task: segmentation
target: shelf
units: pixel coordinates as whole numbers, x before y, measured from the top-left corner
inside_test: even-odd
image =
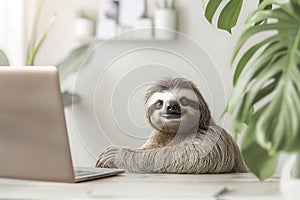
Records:
[[[95,37],[80,37],[75,39],[80,43],[89,44],[95,44],[105,42],[153,42],[170,41],[174,41],[175,39],[176,38],[164,39],[159,39],[152,37],[154,38],[144,38],[146,39],[140,38],[133,38],[125,37],[127,38],[119,37],[121,38],[115,37],[114,37],[110,39],[103,39]]]

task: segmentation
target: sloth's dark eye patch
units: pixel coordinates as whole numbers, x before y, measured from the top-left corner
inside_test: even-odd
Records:
[[[163,106],[163,101],[161,100],[159,100],[154,103],[148,108],[148,112],[149,116],[150,116],[157,110],[161,109]]]
[[[187,101],[189,101],[186,97],[182,97],[179,101],[182,106],[187,106],[189,102]]]
[[[155,104],[156,109],[158,109],[162,108],[163,104],[163,101],[162,100],[158,100]]]
[[[183,106],[188,106],[193,108],[197,110],[201,109],[199,107],[198,101],[197,103],[196,101],[186,98],[188,97],[183,97],[179,99],[180,104]]]

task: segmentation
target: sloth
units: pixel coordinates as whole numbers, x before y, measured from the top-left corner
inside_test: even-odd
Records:
[[[125,169],[130,172],[141,173],[180,173],[193,174],[216,173],[239,173],[247,171],[241,156],[238,146],[230,135],[221,127],[214,122],[207,104],[196,85],[192,82],[183,78],[165,78],[160,80],[148,90],[145,98],[146,116],[150,124],[155,130],[155,131],[145,144],[138,148],[132,148],[116,146],[111,146],[107,148],[100,154],[96,163],[96,167],[109,168],[120,168]]]

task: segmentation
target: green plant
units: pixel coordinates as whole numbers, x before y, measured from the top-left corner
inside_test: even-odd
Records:
[[[218,23],[218,28],[226,30],[231,33],[231,29],[235,26],[239,16],[242,6],[243,0],[230,0],[230,1],[226,3],[225,7],[221,10],[219,17],[218,15],[218,20],[217,25]],[[214,16],[218,8],[221,4],[223,0],[209,0],[206,6],[205,11],[205,16],[207,20],[211,23]],[[203,0],[203,5],[205,2],[205,0]]]
[[[88,45],[83,45],[71,51],[69,55],[62,61],[57,65],[59,72],[60,79],[61,81],[65,78],[70,74],[79,70],[82,65],[86,60],[91,52],[93,48],[92,46]],[[66,106],[70,106],[74,103],[76,103],[80,101],[80,97],[76,94],[74,94],[68,91],[64,91],[62,95],[63,95],[64,105]]]
[[[44,1],[45,0],[40,0],[39,3],[38,8],[35,15],[33,25],[31,37],[28,43],[27,48],[26,65],[30,66],[34,65],[34,63],[36,56],[48,33],[54,24],[56,20],[56,14],[54,15],[49,24],[45,32],[43,32],[41,36],[36,41],[37,28],[38,22]],[[0,66],[9,65],[8,59],[7,58],[5,54],[1,49],[0,52]]]
[[[87,16],[86,11],[82,10],[78,10],[77,12],[77,16],[78,18],[82,18],[92,20],[92,19],[88,14]]]
[[[60,79],[62,80],[63,79],[70,73],[78,71],[79,69],[83,63],[87,58],[93,48],[89,45],[83,45],[81,46],[76,48],[72,50],[66,58],[60,62],[57,66],[59,70]]]
[[[8,66],[9,64],[8,58],[7,57],[3,51],[1,49],[0,51],[0,66]]]
[[[78,47],[71,51],[71,53],[62,61],[57,65],[59,72],[61,82],[68,74],[78,71],[82,64],[87,58],[93,48],[92,46],[88,45],[83,45]],[[44,0],[40,0],[37,8],[38,8],[35,14],[32,31],[31,37],[27,47],[27,54],[26,65],[33,66],[37,54],[47,35],[51,28],[54,24],[56,20],[56,13],[52,18],[45,32],[44,32],[37,41],[36,39],[38,24],[38,19],[39,21],[41,11],[43,6]],[[80,97],[65,90],[62,95],[63,95],[64,105],[68,106],[80,101]],[[8,66],[9,64],[8,58],[2,50],[0,50],[0,66]],[[79,17],[88,18],[83,11],[81,12]]]
[[[34,18],[32,33],[31,38],[28,44],[27,48],[27,52],[26,65],[32,66],[33,65],[37,54],[47,35],[50,30],[54,24],[54,23],[56,20],[56,15],[55,13],[52,19],[51,19],[47,28],[37,40],[36,39],[37,29],[38,21],[40,18],[40,14],[43,6],[44,0],[40,0],[39,3],[37,11]]]
[[[226,106],[225,110],[234,116],[233,125],[234,134],[244,133],[241,148],[242,154],[248,167],[256,176],[262,180],[272,175],[275,170],[280,152],[295,152],[299,154],[300,148],[300,76],[300,0],[260,0],[258,8],[248,16],[246,23],[247,27],[240,37],[234,51],[231,64],[235,66],[235,73],[233,79],[234,90]],[[218,16],[218,27],[231,32],[237,21],[242,6],[243,0],[230,0]],[[222,0],[209,0],[205,10],[205,17],[211,22],[214,15]],[[243,55],[240,50],[248,40],[262,33],[268,33],[266,37],[260,41],[256,41],[254,45],[247,49]],[[300,168],[299,163],[296,163],[293,172],[293,176],[299,178]],[[236,56],[242,54],[240,59]]]

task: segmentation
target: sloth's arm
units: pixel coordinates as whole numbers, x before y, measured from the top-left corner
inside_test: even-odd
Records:
[[[237,147],[234,143],[230,136],[223,132],[223,129],[215,128],[211,127],[205,134],[199,134],[195,137],[189,140],[173,146],[167,146],[162,148],[141,150],[134,150],[126,148],[116,147],[110,147],[101,155],[98,162],[105,163],[111,167],[122,168],[126,169],[131,172],[146,173],[202,173],[241,172],[245,170],[243,166],[236,166],[243,164],[239,155]]]
[[[214,172],[223,171],[223,165],[218,165],[218,160],[220,161],[219,155],[221,152],[217,153],[217,152],[212,153],[208,152],[204,152],[207,150],[197,147],[199,146],[194,143],[190,144],[183,143],[175,146],[170,146],[157,149],[152,149],[141,151],[131,150],[125,149],[120,152],[116,159],[114,163],[117,168],[124,168],[131,172],[146,173],[205,173],[212,172],[209,170],[214,169]]]

